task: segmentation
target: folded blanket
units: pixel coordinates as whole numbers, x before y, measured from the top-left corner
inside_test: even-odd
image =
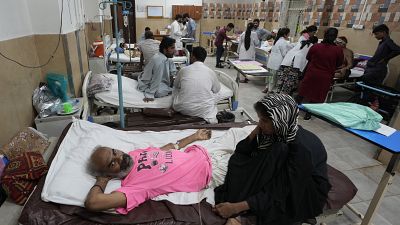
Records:
[[[98,93],[111,90],[111,86],[113,83],[113,79],[112,79],[108,77],[104,75],[106,74],[96,74],[91,77],[87,90],[88,96],[91,97]]]
[[[325,117],[331,121],[341,125],[344,127],[363,130],[375,130],[380,128],[380,121],[382,120],[382,116],[370,108],[365,106],[353,103],[341,102],[336,103],[309,104],[303,104],[306,110],[318,115]]]

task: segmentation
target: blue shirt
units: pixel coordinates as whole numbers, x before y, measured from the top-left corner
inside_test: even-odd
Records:
[[[188,20],[186,27],[187,25],[187,33],[186,37],[195,39],[196,27],[196,22],[191,18],[189,18],[189,22]]]
[[[261,46],[261,41],[263,41],[267,40],[268,36],[270,36],[272,33],[269,31],[265,29],[261,28],[258,27],[255,31],[257,33],[258,37],[259,41],[260,39],[260,44]],[[259,47],[258,45],[257,47]]]

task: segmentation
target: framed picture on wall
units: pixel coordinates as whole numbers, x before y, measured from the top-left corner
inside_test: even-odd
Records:
[[[163,18],[163,6],[147,6],[147,18]]]

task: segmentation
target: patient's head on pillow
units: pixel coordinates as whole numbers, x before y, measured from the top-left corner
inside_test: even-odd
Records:
[[[95,176],[105,177],[120,178],[120,179],[124,178],[128,175],[132,168],[134,163],[131,157],[127,154],[119,150],[108,147],[101,146],[97,146],[94,150],[92,154],[88,163],[88,172]]]

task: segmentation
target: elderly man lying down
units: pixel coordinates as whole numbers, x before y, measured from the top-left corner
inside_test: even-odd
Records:
[[[183,148],[193,142],[201,140],[208,140],[211,136],[211,130],[202,129],[189,136],[180,140],[174,144],[170,143],[160,148],[154,147],[149,147],[145,149],[139,149],[132,151],[127,154],[119,150],[106,147],[97,147],[92,154],[87,168],[96,176],[96,182],[90,190],[85,201],[85,207],[90,210],[95,211],[100,211],[115,208],[118,213],[125,214],[147,200],[160,195],[175,192],[195,192],[199,191],[207,186],[211,179],[212,173],[211,162],[207,150],[198,145],[193,145],[188,147],[182,152],[177,149]],[[105,194],[104,191],[109,180],[115,178],[122,179],[121,188],[109,194]]]

